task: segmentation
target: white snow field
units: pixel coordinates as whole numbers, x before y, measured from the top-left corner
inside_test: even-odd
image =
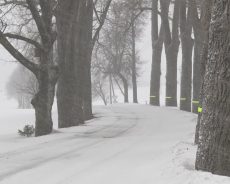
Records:
[[[193,144],[194,131],[196,122],[196,115],[190,113],[182,112],[176,109],[163,107],[159,108],[146,105],[120,105],[104,107],[102,106],[95,107],[95,114],[97,118],[88,122],[83,126],[57,130],[51,135],[35,138],[25,138],[17,135],[17,129],[28,123],[33,122],[33,110],[24,111],[20,110],[8,111],[1,111],[0,118],[0,183],[3,184],[230,184],[230,177],[215,176],[209,173],[194,171],[194,165],[196,148]],[[54,116],[55,124],[58,118]]]

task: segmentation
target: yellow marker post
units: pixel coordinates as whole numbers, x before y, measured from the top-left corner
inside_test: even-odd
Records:
[[[198,107],[198,113],[202,113],[202,107]]]

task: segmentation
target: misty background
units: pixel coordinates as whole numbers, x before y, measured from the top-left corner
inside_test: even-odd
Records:
[[[143,28],[143,33],[141,33],[141,38],[137,40],[137,48],[139,51],[140,57],[143,62],[140,66],[140,73],[137,79],[138,87],[138,97],[139,103],[144,104],[149,104],[149,94],[151,69],[152,57],[151,24],[150,16],[148,16],[145,21],[146,22]],[[17,101],[11,97],[10,98],[7,94],[6,86],[9,79],[13,72],[19,64],[15,60],[1,45],[0,50],[1,55],[0,60],[0,99],[1,103],[0,104],[0,108],[4,109],[7,108],[17,108],[18,106]],[[161,101],[161,105],[164,106],[165,104],[165,86],[166,78],[165,80],[166,70],[166,61],[163,47],[162,55],[161,70],[162,70],[161,79],[161,86],[160,91],[161,95],[160,97]],[[179,95],[180,97],[180,88],[181,66],[181,50],[179,50],[178,61],[178,86],[177,84],[178,92],[178,104],[180,104]],[[118,102],[122,103],[124,98],[116,86],[116,94],[118,98]],[[93,99],[93,105],[103,105],[102,99]],[[130,102],[132,98],[131,86],[129,86],[129,96]],[[53,105],[56,107],[56,104]]]

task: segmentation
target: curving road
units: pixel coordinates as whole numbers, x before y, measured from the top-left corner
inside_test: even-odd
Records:
[[[186,129],[193,131],[195,124],[189,123],[195,116],[188,113],[182,113],[175,109],[160,108],[141,105],[117,105],[106,107],[97,107],[96,112],[97,118],[89,122],[84,126],[58,130],[52,135],[36,138],[21,138],[14,136],[10,136],[0,137],[0,184],[85,184],[151,184],[155,181],[161,181],[165,167],[172,159],[172,148],[179,142],[187,138],[189,132],[183,131]]]

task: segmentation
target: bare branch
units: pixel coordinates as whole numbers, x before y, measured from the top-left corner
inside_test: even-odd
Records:
[[[48,40],[49,40],[49,35],[46,28],[45,24],[41,17],[34,1],[32,0],[26,0],[27,3],[33,17],[36,24],[41,37],[42,41],[45,42]]]
[[[12,4],[16,5],[20,5],[24,7],[27,7],[25,0],[4,0],[4,2],[0,3],[0,6],[11,5]]]
[[[96,30],[96,31],[93,37],[92,42],[92,46],[94,46],[99,36],[99,34],[104,24],[109,8],[112,1],[113,0],[108,0],[105,7],[103,12],[101,16],[100,17],[100,24]]]
[[[4,36],[10,38],[24,41],[30,44],[35,46],[37,48],[41,50],[43,50],[42,46],[37,42],[29,38],[27,38],[23,36],[10,33],[5,33]]]
[[[5,49],[16,59],[23,65],[30,70],[35,74],[36,74],[39,68],[40,67],[36,64],[30,61],[19,52],[7,39],[1,31],[0,32],[0,42]]]
[[[97,11],[94,3],[93,4],[93,9],[97,19],[100,24],[101,24],[101,21]]]

